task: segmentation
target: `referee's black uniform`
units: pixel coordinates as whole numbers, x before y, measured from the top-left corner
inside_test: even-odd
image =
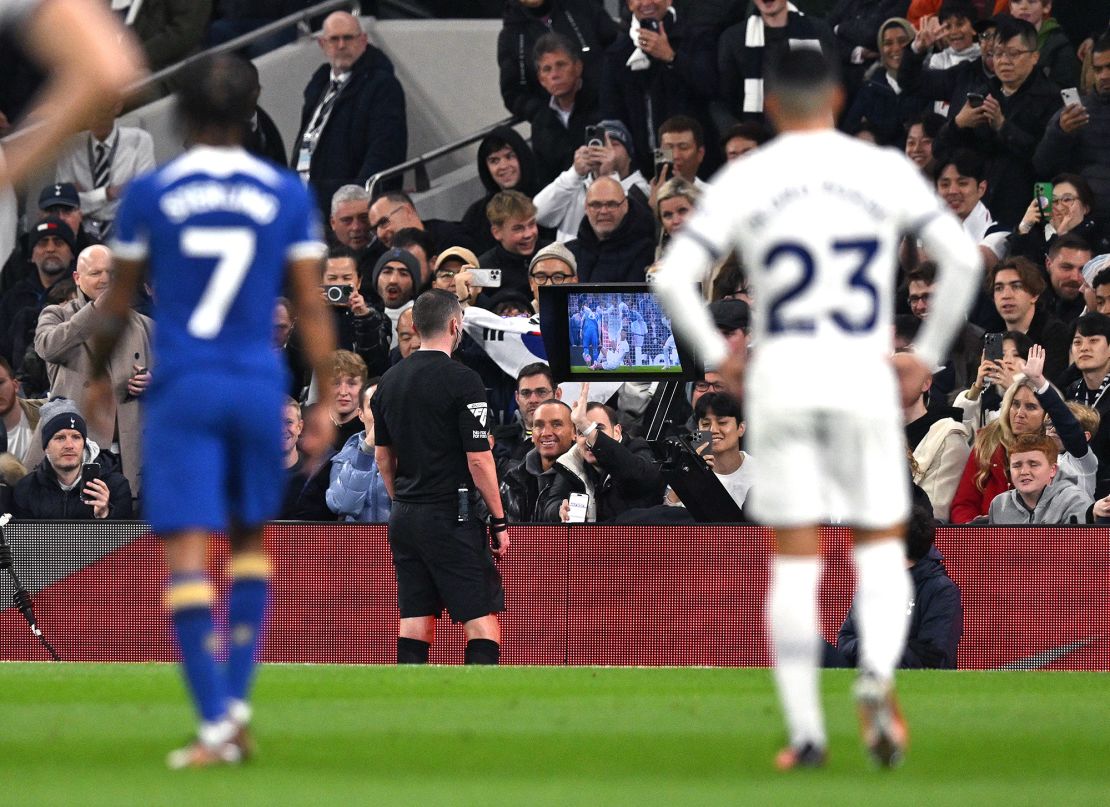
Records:
[[[474,490],[466,452],[489,451],[490,424],[484,387],[478,374],[437,350],[420,350],[388,370],[370,402],[375,419],[375,445],[390,447],[396,456],[394,495],[389,522],[389,538],[396,574],[401,618],[438,616],[445,606],[453,622],[462,623],[504,610],[504,594],[499,573],[489,547],[486,528],[471,506],[479,497],[471,494],[465,507],[460,502],[460,487]]]

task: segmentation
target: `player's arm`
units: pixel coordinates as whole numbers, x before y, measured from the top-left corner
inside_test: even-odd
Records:
[[[23,135],[12,138],[5,150],[6,168],[0,163],[0,182],[18,183],[51,158],[68,136],[86,127],[94,114],[110,109],[143,74],[141,53],[131,33],[119,23],[103,2],[95,0],[43,0],[27,17],[21,31],[23,41],[29,53],[51,76],[44,92],[40,95],[30,118],[33,122]]]
[[[146,260],[130,260],[114,255],[111,281],[107,289],[96,302],[96,317],[91,333],[89,380],[81,406],[86,419],[103,433],[111,433],[115,425],[108,420],[108,413],[113,412],[113,392],[108,374],[108,362],[128,324],[131,304],[145,271]]]
[[[291,259],[288,264],[288,270],[295,309],[297,313],[297,326],[302,336],[302,346],[306,356],[316,375],[318,387],[322,390],[329,390],[332,385],[332,354],[336,348],[336,338],[333,319],[319,290],[319,285],[323,270],[322,253]]]
[[[662,267],[656,275],[655,290],[672,323],[672,328],[689,344],[695,347],[707,368],[718,368],[728,356],[727,343],[714,326],[704,302],[696,287],[695,282],[709,283],[712,267],[720,255],[710,242],[687,231],[688,226],[678,234],[665,254]]]

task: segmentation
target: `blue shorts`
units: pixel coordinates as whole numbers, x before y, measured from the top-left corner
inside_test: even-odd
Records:
[[[281,434],[281,417],[285,394],[277,379],[201,372],[181,374],[152,386],[145,402],[143,448],[143,511],[154,532],[162,535],[192,528],[227,530],[230,526],[253,527],[278,516],[285,482]]]

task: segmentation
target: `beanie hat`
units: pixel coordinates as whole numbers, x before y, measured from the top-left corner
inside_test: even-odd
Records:
[[[541,261],[549,259],[554,259],[562,261],[573,271],[577,274],[577,266],[574,254],[562,242],[553,242],[537,251],[529,263],[529,273]]]
[[[28,237],[31,250],[42,239],[53,235],[65,242],[70,248],[72,252],[76,252],[76,242],[74,232],[67,223],[57,216],[47,216],[32,227]]]
[[[603,127],[607,132],[611,139],[620,141],[631,158],[635,159],[635,152],[632,135],[629,129],[622,121],[615,119],[606,119],[600,121],[597,125]]]
[[[737,299],[728,299],[713,302],[709,306],[709,311],[716,327],[720,330],[725,331],[746,330],[750,324],[750,308],[745,301]]]
[[[40,420],[42,424],[42,447],[45,448],[56,433],[64,429],[72,429],[78,431],[83,438],[87,438],[87,424],[72,400],[61,397],[51,400],[42,406]]]
[[[380,275],[387,263],[398,262],[404,264],[413,282],[414,294],[422,287],[423,283],[419,262],[409,251],[399,248],[390,248],[377,261],[372,271],[372,285],[376,292]]]

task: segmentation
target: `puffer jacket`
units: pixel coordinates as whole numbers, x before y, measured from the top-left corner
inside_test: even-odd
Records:
[[[349,437],[339,452],[331,458],[331,479],[326,494],[327,507],[339,516],[339,520],[344,522],[373,523],[388,522],[391,506],[391,502],[373,454],[361,451],[359,447],[365,436],[365,430]]]

